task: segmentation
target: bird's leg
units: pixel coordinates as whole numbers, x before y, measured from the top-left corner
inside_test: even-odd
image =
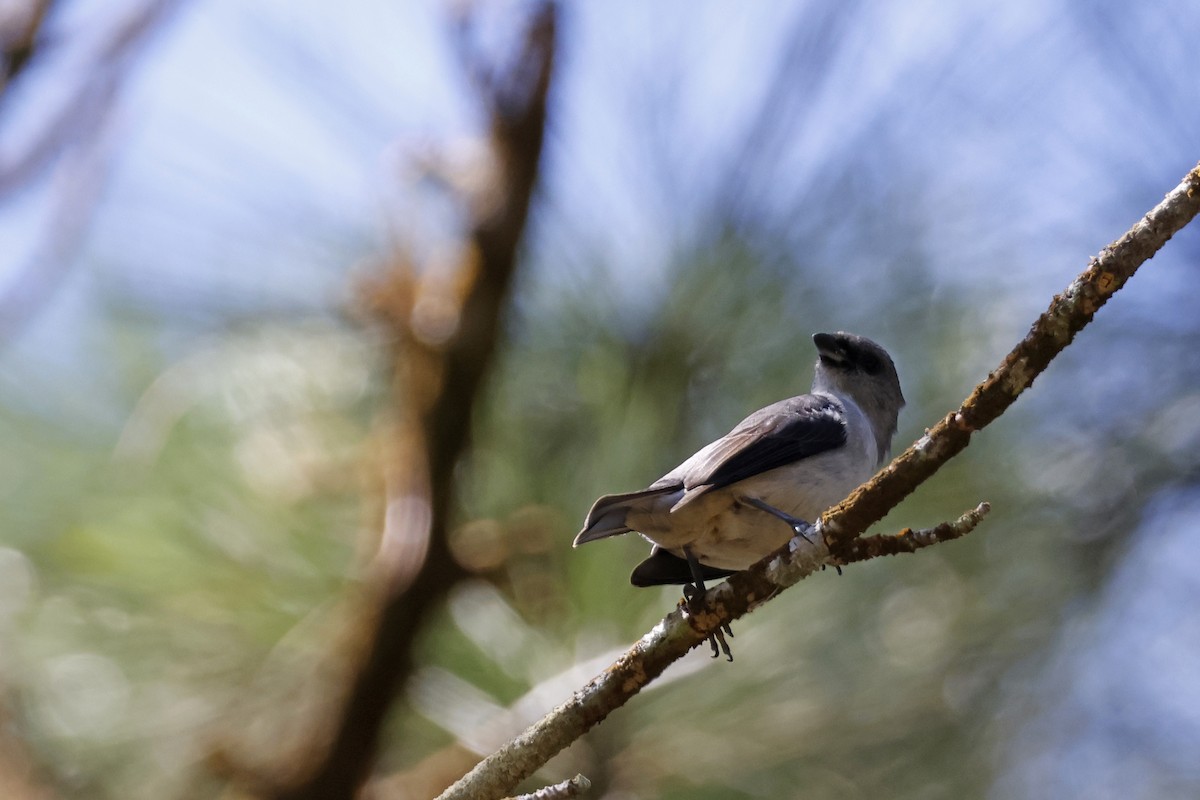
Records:
[[[782,520],[788,524],[797,535],[803,538],[811,544],[813,540],[807,535],[813,530],[813,526],[806,522],[789,515],[757,498],[751,497],[742,497],[741,500]],[[840,566],[834,565],[839,577],[843,574]],[[822,565],[822,570],[826,567]]]
[[[703,598],[706,588],[703,580],[701,566],[690,547],[684,545],[683,550],[692,578],[692,584],[686,584],[683,588],[685,598],[688,602],[689,610],[696,612],[703,610]]]
[[[740,499],[744,502],[770,514],[778,518],[788,524],[797,536],[804,538],[807,542],[814,543],[808,534],[813,531],[813,526],[806,522],[790,515],[754,497],[745,496]]]
[[[704,609],[703,598],[706,591],[699,562],[689,547],[684,546],[683,550],[694,582],[683,587],[684,596],[690,613],[696,614]],[[731,650],[725,639],[724,633],[733,638],[732,630],[727,623],[723,623],[709,635],[708,640],[712,648],[712,657],[716,658],[723,652],[729,661],[733,660]]]

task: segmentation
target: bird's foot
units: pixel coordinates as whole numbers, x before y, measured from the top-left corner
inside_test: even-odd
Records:
[[[707,609],[704,602],[705,588],[702,576],[701,566],[695,555],[689,547],[685,546],[683,550],[693,578],[693,583],[684,585],[683,589],[684,597],[689,612],[693,615],[698,615]],[[733,633],[728,623],[722,622],[719,627],[708,636],[708,641],[713,651],[712,657],[716,658],[723,652],[729,661],[733,660],[730,648],[725,638],[725,633],[733,639]]]
[[[722,622],[719,627],[709,635],[707,640],[712,648],[712,657],[716,658],[723,653],[731,663],[733,659],[731,649],[725,638],[726,634],[730,639],[735,637],[728,623]],[[684,598],[680,605],[687,608],[689,614],[696,616],[707,610],[704,600],[705,589],[702,583],[698,586],[693,584],[686,584],[683,588]]]

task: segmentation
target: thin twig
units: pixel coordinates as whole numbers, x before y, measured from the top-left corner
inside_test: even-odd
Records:
[[[973,392],[966,401],[871,480],[821,517],[816,526],[824,538],[816,546],[793,542],[707,592],[704,612],[689,616],[680,608],[666,617],[611,666],[511,742],[496,751],[440,796],[440,800],[495,800],[504,796],[561,750],[603,719],[714,631],[736,619],[818,569],[823,563],[838,564],[871,557],[854,548],[859,536],[951,458],[967,446],[971,434],[995,420],[1092,318],[1098,308],[1132,276],[1135,271],[1200,211],[1200,165],[1118,241],[1105,248],[1036,321],[1029,334]],[[939,537],[960,527],[970,530],[987,509],[981,506],[947,528],[933,528]],[[883,549],[880,539],[866,539],[861,547]],[[911,533],[907,539],[916,546],[922,534]]]
[[[952,522],[943,523],[934,527],[915,530],[907,528],[895,535],[886,535],[882,534],[857,538],[852,543],[844,563],[852,563],[882,556],[916,552],[922,548],[960,538],[970,533],[990,510],[990,503],[981,503]]]

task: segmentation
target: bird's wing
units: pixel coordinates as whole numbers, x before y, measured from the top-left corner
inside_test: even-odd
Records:
[[[662,480],[671,478],[682,483],[687,493],[676,507],[705,492],[724,487],[753,476],[844,445],[847,435],[844,409],[836,399],[828,396],[802,395],[767,406],[746,418],[727,435],[703,449]]]

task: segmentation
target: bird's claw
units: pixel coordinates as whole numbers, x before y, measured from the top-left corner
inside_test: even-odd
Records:
[[[722,623],[719,627],[710,634],[708,638],[708,642],[712,648],[712,658],[716,658],[722,653],[727,657],[727,661],[732,662],[733,658],[731,650],[725,638],[726,633],[730,638],[734,637],[732,631],[727,623]]]
[[[732,662],[733,658],[731,650],[725,638],[726,634],[730,639],[735,637],[728,623],[722,621],[718,628],[708,635],[707,639],[712,649],[712,657],[716,658],[722,654],[726,656],[728,661]],[[706,610],[704,599],[705,590],[692,584],[684,584],[683,589],[684,598],[680,605],[685,606],[690,614],[695,616]]]

